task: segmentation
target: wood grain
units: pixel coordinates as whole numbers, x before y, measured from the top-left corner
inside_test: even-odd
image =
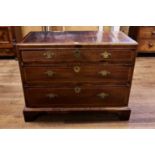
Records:
[[[18,26],[0,26],[0,57],[14,57],[16,56],[15,43],[21,40],[21,38],[20,27]]]
[[[29,32],[34,31],[41,31],[42,30],[42,26],[21,26],[22,36],[23,37],[29,33]]]
[[[22,42],[18,44],[18,46],[36,45],[41,45],[39,46],[46,45],[87,45],[129,45],[137,45],[136,41],[133,40],[122,32],[111,32],[93,31],[67,31],[65,32],[31,32],[26,36],[25,37]]]
[[[80,82],[78,83],[84,82],[88,82],[90,81],[96,83],[96,82],[100,82],[100,84],[115,83],[122,83],[126,84],[126,82],[130,82],[131,77],[132,67],[128,66],[120,65],[108,65],[100,63],[92,64],[81,64],[77,66],[76,62],[75,64],[66,65],[65,67],[65,64],[55,66],[41,67],[25,67],[23,68],[24,72],[24,77],[25,77],[24,81],[25,83],[34,84],[45,84],[49,86],[50,84],[54,84],[58,82],[61,83],[77,83],[76,81]],[[77,67],[79,67],[79,72],[77,73],[73,70]],[[102,72],[107,72],[107,75],[102,75]],[[52,75],[48,74],[52,72]]]
[[[133,49],[124,49],[123,47],[119,48],[114,47],[116,46],[110,46],[112,47],[92,48],[49,48],[51,49],[45,48],[41,48],[39,49],[33,48],[30,50],[22,50],[21,53],[23,63],[33,63],[46,64],[46,66],[48,62],[48,65],[52,63],[52,64],[61,63],[69,63],[86,62],[84,63],[93,62],[104,62],[119,63],[124,64],[124,63],[128,64],[133,63],[135,58],[135,54],[133,51]],[[108,58],[107,59],[102,56],[104,52],[108,52],[111,56]],[[45,54],[48,52],[52,53],[52,58],[48,59],[47,60],[47,56]],[[78,49],[80,56],[77,58],[75,54]],[[135,47],[130,47],[133,48]]]
[[[139,40],[139,42],[138,51],[142,51],[153,52],[155,51],[155,40],[153,39],[148,39],[146,40],[142,39],[144,40]]]
[[[135,61],[136,49],[137,43],[122,32],[109,32],[87,31],[68,31],[64,32],[30,32],[17,46],[18,57],[24,89],[26,105],[24,112],[25,121],[31,121],[39,114],[47,113],[44,109],[36,111],[33,115],[33,110],[28,108],[42,108],[46,107],[53,108],[59,107],[60,108],[75,107],[79,112],[78,108],[108,107],[127,107],[129,96],[133,70]],[[110,88],[107,83],[98,83],[99,81],[97,78],[99,70],[103,69],[106,62],[110,64],[114,62],[117,66],[121,64],[125,66],[127,65],[131,66],[130,72],[126,72],[127,77],[131,77],[125,83],[121,80],[119,84],[112,82]],[[40,72],[46,72],[44,68],[30,68],[36,65],[43,67],[43,65],[48,67],[53,66],[57,69],[61,69],[59,72],[55,70],[56,74],[61,74],[61,81],[53,82],[54,84],[45,89],[45,85],[40,85],[40,82],[36,83],[37,79],[31,78],[36,76],[40,77]],[[110,110],[108,111],[110,115],[110,111],[122,120],[128,120],[130,115],[130,109],[123,111],[118,109],[117,113]],[[30,76],[24,69],[27,65],[29,63],[30,71],[35,73]],[[66,84],[66,77],[72,85],[74,80],[74,86],[70,87]],[[32,87],[28,84],[32,81],[37,84]],[[50,75],[48,69],[48,75],[52,77],[54,72],[50,70]],[[60,67],[64,66],[72,67],[66,69]],[[53,109],[49,109],[49,113],[53,113]],[[90,65],[97,61],[94,67]],[[75,92],[80,89],[83,93]],[[43,81],[50,81],[43,77]],[[64,113],[63,108],[59,113]],[[102,109],[104,114],[108,112]],[[57,62],[57,66],[52,62]],[[104,64],[101,68],[100,64]],[[84,84],[89,84],[88,87]],[[95,74],[91,75],[93,71]],[[40,45],[40,48],[36,47]],[[121,74],[121,78],[122,78],[123,74]],[[83,60],[81,60],[83,56]]]
[[[133,81],[129,103],[129,106],[132,110],[130,119],[128,122],[112,121],[108,121],[92,122],[88,121],[84,123],[80,122],[56,122],[52,121],[52,118],[47,116],[39,117],[37,121],[29,123],[25,123],[23,117],[22,111],[24,106],[24,101],[22,88],[19,70],[17,61],[13,60],[1,60],[0,63],[0,128],[155,128],[155,72],[154,67],[155,69],[155,58],[151,58],[147,57],[148,58],[137,58],[136,63],[134,74]]]
[[[68,88],[62,86],[61,88],[53,88],[49,87],[43,88],[36,88],[34,87],[25,89],[26,107],[39,107],[37,108],[46,107],[50,108],[54,107],[58,107],[62,109],[70,107],[71,108],[81,108],[83,107],[87,108],[94,107],[126,107],[128,102],[127,102],[129,94],[129,87],[127,86],[105,86],[101,85],[97,86],[84,86],[86,85],[78,86],[79,85],[72,87]],[[102,93],[106,93],[107,95],[106,97],[102,98],[98,95]],[[81,90],[77,93],[74,89],[78,87]],[[48,96],[52,94],[52,96],[52,97]],[[54,98],[53,95],[55,96]]]
[[[155,53],[155,27],[153,26],[132,26],[130,27],[129,36],[134,39],[138,42],[138,47],[137,49],[138,53]]]
[[[64,26],[64,31],[98,31],[98,26]]]

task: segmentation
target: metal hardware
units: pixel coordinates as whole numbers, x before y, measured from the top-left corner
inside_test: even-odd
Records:
[[[105,50],[102,54],[101,52],[101,56],[105,59],[107,59],[111,57],[111,53],[110,53],[106,51]]]
[[[76,71],[76,73],[80,72],[80,67],[78,66],[74,66],[73,69],[75,73]]]
[[[51,93],[46,95],[49,99],[52,99],[58,97],[58,95],[56,94]]]
[[[45,55],[47,59],[49,59],[54,58],[52,57],[56,54],[55,53],[50,51],[45,51],[47,52],[43,53],[44,57]]]
[[[102,92],[104,93],[98,93],[100,94],[96,95],[102,99],[104,99],[109,96],[109,94]]]
[[[47,74],[48,77],[53,77],[54,74],[56,74],[52,71],[49,70],[44,73]]]
[[[111,74],[109,71],[103,70],[99,72],[100,75],[104,77],[105,77]]]
[[[79,87],[75,87],[74,89],[75,93],[80,93],[81,92],[81,88]]]
[[[74,53],[74,55],[78,60],[81,56],[81,54],[79,50],[80,49],[76,49]]]
[[[148,44],[149,48],[153,47],[153,43],[149,42],[151,43]]]

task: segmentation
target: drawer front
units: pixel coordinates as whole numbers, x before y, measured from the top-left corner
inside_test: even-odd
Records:
[[[60,82],[96,82],[106,82],[104,83],[111,82],[118,82],[125,83],[130,81],[132,74],[132,67],[120,65],[112,65],[94,64],[81,64],[69,65],[68,63],[68,66],[64,64],[64,65],[59,66],[43,67],[24,67],[24,73],[25,81],[28,83],[36,83],[41,84],[41,83],[45,84]]]
[[[155,27],[141,27],[139,31],[139,38],[144,38],[155,39]]]
[[[140,40],[139,42],[138,51],[146,51],[150,52],[155,51],[155,40]]]
[[[101,49],[64,49],[57,48],[53,49],[45,49],[39,50],[25,51],[21,51],[22,58],[23,62],[28,63],[28,62],[32,63],[54,63],[73,62],[129,62],[129,63],[133,61],[134,59],[135,52],[134,51],[126,50],[121,50],[107,49],[109,50]]]
[[[3,48],[1,49],[0,47],[0,56],[4,57],[2,56],[7,57],[7,56],[10,57],[14,57],[16,53],[15,53],[14,49],[10,48],[6,49],[8,48]]]
[[[9,31],[7,27],[0,27],[0,44],[3,43],[10,43]]]
[[[111,87],[109,86],[91,86],[93,87],[88,86],[84,86],[78,87],[80,86],[74,86],[76,87],[69,88],[65,87],[59,88],[25,88],[25,92],[26,104],[27,107],[104,107],[104,106],[108,107],[115,106],[126,106],[128,102],[129,92],[129,88],[124,86]]]

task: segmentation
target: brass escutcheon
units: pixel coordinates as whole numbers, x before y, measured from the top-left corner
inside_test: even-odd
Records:
[[[79,49],[76,49],[74,53],[74,55],[78,60],[81,56],[81,54]]]
[[[73,69],[75,73],[76,71],[76,73],[80,72],[80,67],[78,66],[74,66]]]
[[[105,59],[107,59],[111,57],[111,53],[110,53],[106,51],[105,50],[102,54],[101,52],[101,56]]]
[[[49,59],[54,58],[52,57],[56,54],[55,53],[50,51],[45,51],[47,52],[43,53],[44,57],[45,55],[47,59]]]
[[[48,77],[53,77],[53,76],[55,73],[53,71],[49,70],[44,73],[47,74]]]
[[[75,87],[74,89],[75,93],[80,93],[81,92],[81,88],[79,87]]]

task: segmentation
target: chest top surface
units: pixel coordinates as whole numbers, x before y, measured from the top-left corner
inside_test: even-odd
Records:
[[[92,31],[66,31],[64,32],[31,32],[26,36],[24,38],[22,42],[18,44],[19,46],[30,45],[34,46],[37,45],[137,45],[137,42],[133,40],[125,34],[122,32],[110,32]]]

